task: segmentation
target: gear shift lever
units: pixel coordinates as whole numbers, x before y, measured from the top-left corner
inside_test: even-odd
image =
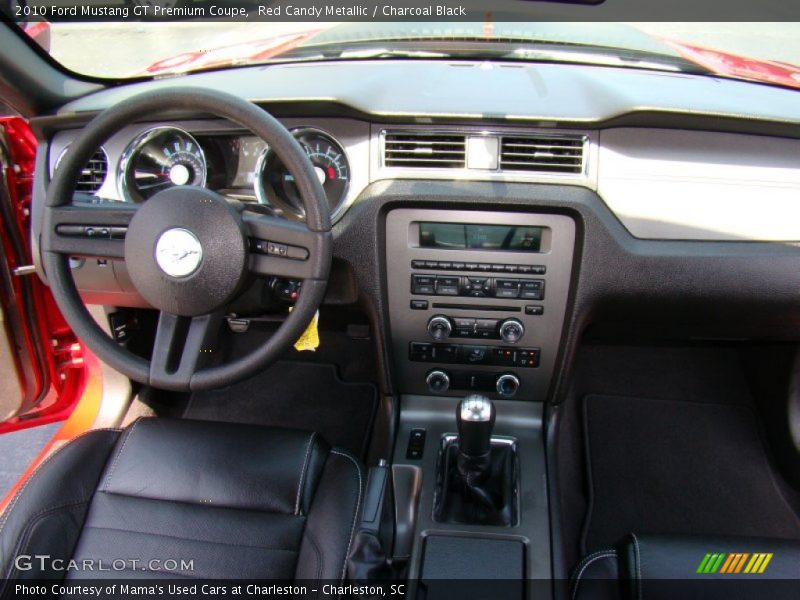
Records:
[[[488,477],[491,465],[491,437],[495,421],[495,410],[493,402],[487,397],[480,395],[471,395],[464,398],[457,407],[456,415],[459,439],[458,469],[467,484],[471,486],[481,483]]]
[[[456,414],[458,437],[454,440],[449,436],[445,438],[438,465],[437,488],[434,507],[434,519],[439,522],[512,527],[517,521],[517,464],[516,445],[513,438],[496,439],[492,445],[492,435],[495,423],[495,406],[489,398],[481,395],[469,395],[457,405]]]

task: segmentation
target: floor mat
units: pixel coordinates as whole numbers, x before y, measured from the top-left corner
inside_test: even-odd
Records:
[[[33,460],[42,450],[63,424],[63,421],[21,430],[0,435],[0,477],[0,500],[8,493]]]
[[[778,488],[760,436],[755,414],[745,406],[645,399],[626,397],[590,395],[585,398],[584,410],[590,501],[584,532],[584,544],[586,552],[608,547],[628,532],[745,535],[800,539],[800,518]]]
[[[185,418],[256,424],[316,431],[329,443],[363,458],[376,407],[377,393],[373,384],[341,382],[333,365],[283,361],[279,362],[256,376],[226,388],[193,393],[185,413]]]

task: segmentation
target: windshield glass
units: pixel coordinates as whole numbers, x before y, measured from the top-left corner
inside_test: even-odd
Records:
[[[163,22],[129,19],[101,23],[49,22],[46,43],[40,42],[53,58],[69,70],[88,76],[116,79],[147,76],[163,76],[202,70],[271,62],[408,58],[456,58],[467,59],[566,62],[697,72],[800,87],[800,43],[800,23],[744,23],[640,22],[618,23],[546,22],[494,22],[488,18],[481,22],[293,22],[277,21],[239,22],[232,20],[182,20]],[[34,39],[44,23],[24,22],[19,26]]]

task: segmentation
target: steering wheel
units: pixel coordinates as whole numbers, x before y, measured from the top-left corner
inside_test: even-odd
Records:
[[[226,93],[200,88],[172,88],[147,92],[114,105],[92,120],[68,149],[55,173],[46,196],[41,245],[43,262],[53,296],[71,328],[98,357],[133,380],[167,390],[184,391],[218,388],[239,381],[274,362],[300,337],[323,300],[332,258],[331,224],[327,199],[306,153],[283,125],[256,105]],[[117,205],[72,203],[79,173],[96,149],[123,126],[167,111],[204,112],[237,123],[263,139],[292,174],[305,208],[306,225],[238,208],[213,191],[196,186],[179,186],[160,191],[138,207],[124,202]],[[160,313],[150,360],[141,358],[110,338],[88,313],[71,276],[69,256],[124,259],[135,290]],[[250,353],[226,364],[204,367],[204,359],[213,356],[225,306],[241,291],[247,278],[271,275],[304,281],[296,305],[269,340]]]

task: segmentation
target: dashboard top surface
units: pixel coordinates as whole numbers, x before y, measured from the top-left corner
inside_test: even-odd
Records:
[[[285,64],[240,68],[166,78],[107,89],[65,104],[57,115],[62,116],[99,111],[142,91],[179,86],[193,86],[223,90],[264,104],[316,102],[342,105],[366,116],[409,119],[424,123],[426,119],[478,119],[552,126],[559,124],[600,124],[633,113],[658,113],[768,121],[800,125],[800,103],[794,90],[722,78],[634,68],[602,67],[575,64],[413,60],[384,60]],[[502,89],[515,93],[499,93]]]

